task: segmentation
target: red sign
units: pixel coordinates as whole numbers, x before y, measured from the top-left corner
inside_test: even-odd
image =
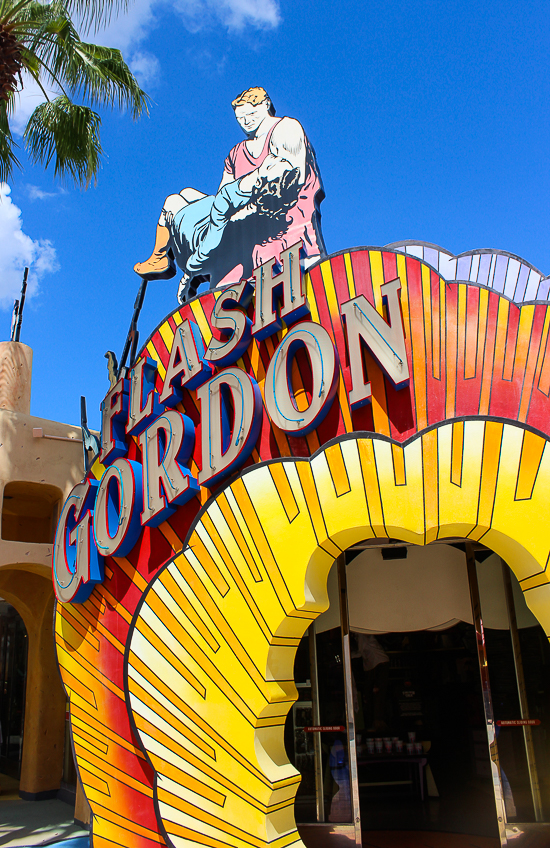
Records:
[[[496,722],[497,726],[505,727],[512,726],[537,726],[541,724],[541,721],[537,719],[520,719],[516,720],[497,720]]]
[[[346,732],[346,728],[341,725],[320,725],[318,726],[308,726],[304,728],[305,732]]]

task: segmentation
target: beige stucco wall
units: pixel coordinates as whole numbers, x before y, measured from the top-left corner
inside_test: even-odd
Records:
[[[0,596],[13,605],[24,620],[28,637],[28,666],[20,791],[27,798],[58,790],[62,778],[66,701],[56,663],[52,631],[54,596],[51,574],[52,543],[45,544],[3,540],[0,518]],[[59,488],[62,503],[72,488],[85,475],[80,427],[29,415],[32,350],[25,345],[12,342],[0,342],[0,515],[6,485],[12,482],[46,484]],[[41,429],[44,435],[40,438],[33,437],[33,429]],[[63,437],[63,440],[46,438],[49,436]]]
[[[18,342],[5,341],[0,343],[0,409],[8,409],[26,413],[30,413],[30,402],[32,367],[33,352],[29,346]]]
[[[22,413],[0,409],[0,504],[3,499],[3,492],[7,482],[22,481],[33,483],[46,483],[61,489],[63,501],[75,484],[81,480],[84,474],[83,452],[80,427],[71,426]],[[0,525],[0,568],[7,565],[32,563],[43,565],[50,573],[52,545],[7,541],[3,540]],[[72,442],[47,439],[48,435],[60,436],[75,440]],[[45,437],[33,438],[33,429],[42,429]]]

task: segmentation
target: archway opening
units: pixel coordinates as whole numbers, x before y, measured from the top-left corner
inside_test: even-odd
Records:
[[[23,745],[27,672],[28,642],[26,628],[22,618],[14,607],[5,600],[0,598],[0,784],[3,789],[17,789],[20,775]]]
[[[197,839],[205,827],[219,841],[258,839],[258,844],[281,848],[296,840],[295,797],[300,780],[284,748],[284,725],[296,697],[293,671],[296,652],[304,633],[328,607],[327,577],[336,557],[340,564],[345,551],[362,544],[385,545],[394,536],[400,548],[430,550],[430,542],[484,544],[512,566],[531,610],[549,631],[548,541],[546,511],[550,486],[550,457],[543,439],[508,423],[477,421],[449,422],[416,437],[402,447],[380,436],[342,438],[324,447],[309,460],[288,459],[251,468],[205,505],[191,530],[184,549],[160,570],[144,593],[129,632],[125,671],[130,716],[138,739],[156,777],[154,788],[159,821],[170,839]],[[487,735],[501,840],[504,845],[506,816],[493,717]],[[359,845],[361,841],[361,798],[349,779],[352,822],[321,822]],[[351,675],[344,675],[349,773],[358,769]],[[208,775],[209,809],[205,809],[203,795],[188,793],[188,749],[201,764],[201,781]],[[346,769],[345,746],[343,742],[328,768]],[[351,633],[342,626],[342,652],[351,658]],[[480,668],[488,666],[486,652],[481,659],[477,618],[475,640]],[[181,772],[181,783],[166,783],[175,762]],[[468,573],[474,559],[464,549]],[[483,680],[484,707],[490,684]],[[203,734],[198,754],[196,728]],[[170,724],[159,727],[156,715]],[[167,744],[167,725],[174,739]],[[193,722],[192,739],[186,727]]]
[[[528,607],[516,576],[502,559],[481,544],[459,539],[440,540],[427,546],[409,545],[397,539],[371,539],[349,549],[332,567],[328,580],[329,608],[311,625],[296,650],[295,677],[298,695],[284,725],[287,755],[302,777],[295,804],[295,817],[306,848],[320,844],[357,843],[357,814],[364,842],[390,848],[405,837],[414,840],[429,832],[452,832],[458,840],[476,836],[486,848],[497,848],[507,833],[529,830],[533,822],[550,822],[550,783],[547,766],[549,750],[546,728],[550,725],[550,647],[543,629]]]

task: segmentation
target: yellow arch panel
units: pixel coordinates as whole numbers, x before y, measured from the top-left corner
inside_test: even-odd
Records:
[[[550,590],[545,570],[549,554],[546,511],[550,493],[550,453],[546,440],[516,424],[477,420],[444,424],[409,441],[397,455],[390,439],[346,437],[325,448],[311,460],[283,460],[250,469],[218,495],[199,515],[185,549],[156,576],[145,593],[130,632],[127,677],[131,713],[140,742],[156,773],[155,793],[160,821],[170,842],[178,848],[194,845],[282,848],[300,842],[294,820],[293,804],[299,776],[286,757],[283,735],[285,718],[296,695],[292,669],[298,642],[308,626],[328,605],[326,581],[335,556],[360,539],[390,536],[417,544],[452,536],[477,538],[504,558],[522,582],[528,603],[548,634],[550,630]]]

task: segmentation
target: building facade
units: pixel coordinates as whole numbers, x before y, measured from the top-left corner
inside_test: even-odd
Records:
[[[76,779],[66,718],[66,699],[59,677],[52,635],[55,596],[51,580],[51,561],[55,529],[63,501],[83,475],[83,454],[80,428],[30,415],[32,351],[27,345],[17,342],[2,342],[0,346],[0,498],[1,502],[0,547],[0,785],[5,792],[18,788],[21,797],[28,800],[39,800],[58,796],[59,792],[74,803]]]
[[[550,552],[547,511],[550,488],[550,380],[548,280],[526,262],[504,252],[474,251],[457,258],[432,245],[405,243],[384,248],[359,248],[323,258],[303,273],[298,243],[255,270],[254,280],[200,294],[168,316],[149,337],[128,374],[122,372],[103,402],[102,449],[92,471],[64,504],[54,549],[57,657],[70,708],[76,763],[92,811],[93,846],[269,846],[390,843],[391,832],[447,832],[484,846],[548,844],[550,815],[550,590],[546,570]]]

